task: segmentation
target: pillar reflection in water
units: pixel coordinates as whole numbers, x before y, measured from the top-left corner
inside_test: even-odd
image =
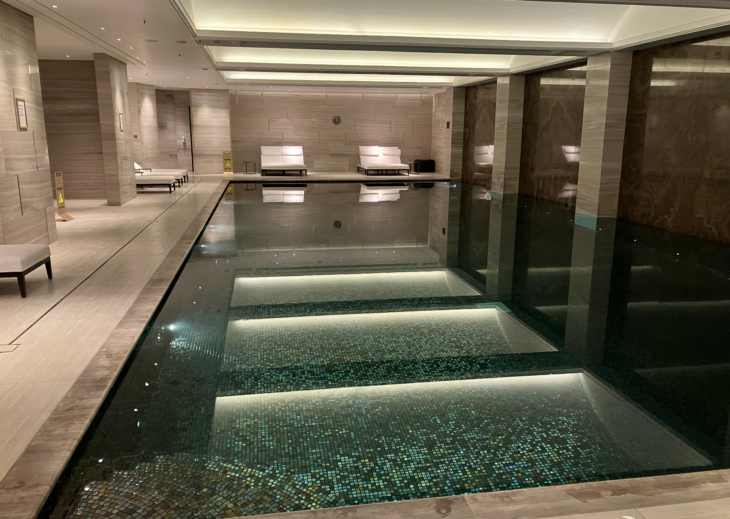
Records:
[[[584,365],[594,365],[600,363],[603,359],[604,344],[605,340],[615,236],[616,220],[611,218],[600,218],[595,230],[576,224],[574,230],[566,329],[565,349],[575,355]]]
[[[517,213],[518,195],[514,194],[503,195],[497,192],[492,192],[492,197],[490,210],[488,255],[486,277],[486,295],[497,301],[507,301],[511,299],[513,279]]]

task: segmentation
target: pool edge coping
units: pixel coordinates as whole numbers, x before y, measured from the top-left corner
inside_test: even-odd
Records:
[[[57,481],[117,379],[131,353],[170,287],[223,195],[231,179],[222,179],[147,282],[121,320],[46,420],[0,483],[0,519],[32,519],[38,516]]]
[[[360,519],[397,519],[453,517],[457,519],[538,519],[575,517],[587,519],[595,514],[616,513],[635,513],[638,519],[642,518],[641,509],[715,501],[730,499],[730,469],[713,470],[666,475],[570,484],[408,500],[268,514],[257,516],[263,519],[335,519],[345,517],[356,517]]]

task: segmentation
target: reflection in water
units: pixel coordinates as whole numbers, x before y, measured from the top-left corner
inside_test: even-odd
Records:
[[[283,186],[270,187],[264,186],[262,188],[263,203],[303,203],[306,189],[306,185],[302,186],[297,186],[293,187]]]
[[[440,182],[393,185],[309,182],[296,204],[266,201],[273,191],[285,198],[292,190],[239,183],[218,207],[168,297],[58,485],[46,511],[50,517],[103,517],[112,508],[116,517],[158,517],[160,506],[206,517],[238,516],[708,469],[727,466],[730,389],[730,322],[725,318],[730,307],[730,248],[616,220],[599,220],[595,230],[574,225],[574,209],[558,202],[490,193],[491,186]]]
[[[404,185],[392,185],[376,186],[361,184],[359,202],[364,203],[389,202],[400,200],[400,191],[408,190],[408,186]]]
[[[486,145],[482,146],[474,146],[474,160],[477,167],[491,166],[494,162],[494,145]]]

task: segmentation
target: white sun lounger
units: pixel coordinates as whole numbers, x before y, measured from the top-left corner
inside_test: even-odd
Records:
[[[281,172],[284,176],[287,171],[293,171],[305,176],[307,175],[307,167],[304,163],[303,154],[303,147],[299,146],[261,146],[261,168],[262,176],[265,176],[267,172]]]
[[[371,172],[380,173],[396,172],[399,175],[401,171],[405,171],[407,175],[410,175],[410,166],[402,163],[401,156],[401,150],[396,147],[360,146],[360,163],[357,168],[358,172],[363,171],[368,176]]]

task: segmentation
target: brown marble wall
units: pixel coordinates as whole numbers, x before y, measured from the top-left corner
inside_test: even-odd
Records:
[[[475,151],[494,145],[497,81],[466,88],[463,142],[460,224],[458,250],[458,266],[480,282],[484,282],[484,273],[487,267],[487,251],[490,220],[490,202],[493,164],[489,164]]]
[[[551,70],[527,75],[526,80],[519,190],[520,194],[573,206],[576,202],[580,146],[582,127],[586,71],[584,67],[572,67],[568,69]]]
[[[482,155],[477,152],[485,146],[494,146],[494,140],[496,101],[496,94],[497,86],[496,81],[467,88],[464,124],[463,174],[462,179],[465,184],[473,184],[491,188],[492,165],[481,159]]]
[[[666,45],[636,52],[633,59],[619,201],[619,218],[705,239],[730,243],[730,145],[730,50],[728,34],[721,36]]]

